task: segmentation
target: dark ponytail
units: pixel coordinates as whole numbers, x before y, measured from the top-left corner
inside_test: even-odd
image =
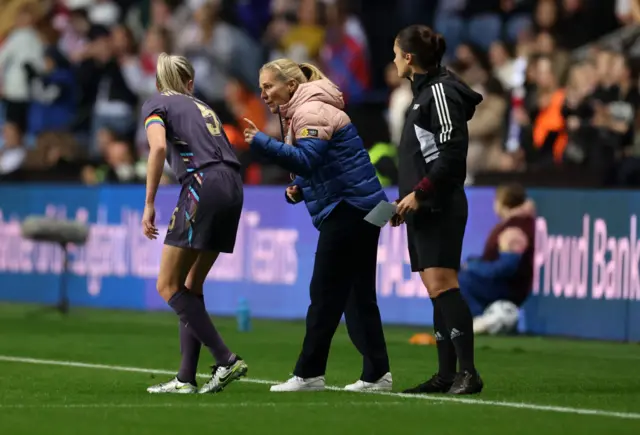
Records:
[[[436,60],[436,66],[440,66],[443,58],[446,51],[446,42],[442,34],[438,33],[434,33],[434,38],[435,52],[434,56]]]
[[[413,55],[416,67],[426,70],[440,66],[443,57],[446,51],[446,43],[444,37],[427,26],[423,25],[412,25],[400,31],[396,38],[396,43],[402,51]]]

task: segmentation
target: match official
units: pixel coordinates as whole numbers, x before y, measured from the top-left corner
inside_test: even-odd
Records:
[[[395,62],[399,77],[411,79],[414,98],[408,110],[399,148],[399,182],[400,198],[394,224],[407,223],[408,243],[412,271],[419,273],[432,301],[434,310],[434,325],[439,363],[439,371],[427,381],[404,392],[415,393],[473,394],[482,391],[483,383],[474,365],[474,342],[472,317],[468,306],[460,292],[457,274],[460,266],[462,246],[468,212],[468,206],[464,186],[468,145],[467,121],[471,119],[482,98],[440,64],[446,48],[445,39],[425,25],[415,25],[402,29],[394,43]]]

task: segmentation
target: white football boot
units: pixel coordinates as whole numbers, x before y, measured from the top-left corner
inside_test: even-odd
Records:
[[[376,382],[367,382],[360,380],[352,384],[345,386],[344,389],[346,391],[356,392],[375,391],[392,391],[392,376],[390,372],[388,372]]]
[[[189,383],[184,383],[179,381],[177,377],[168,382],[148,387],[146,392],[153,394],[192,394],[197,392],[197,387]]]
[[[212,376],[200,389],[199,394],[216,393],[221,391],[229,384],[245,376],[248,370],[248,365],[239,357],[237,355],[235,361],[225,366],[219,365],[212,366]]]
[[[311,378],[303,378],[296,376],[294,376],[287,381],[281,384],[271,386],[270,391],[273,392],[291,392],[314,391],[323,391],[325,388],[325,380],[324,376],[320,376]]]

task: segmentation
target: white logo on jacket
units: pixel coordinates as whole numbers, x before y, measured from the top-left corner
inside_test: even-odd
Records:
[[[414,124],[415,133],[418,140],[420,144],[421,151],[426,163],[428,163],[438,158],[439,156],[439,152],[435,138],[434,134],[425,129],[418,126],[419,125]]]

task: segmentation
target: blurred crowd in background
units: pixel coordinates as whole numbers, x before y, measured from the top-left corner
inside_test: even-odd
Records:
[[[138,107],[155,91],[155,65],[159,52],[187,55],[196,69],[196,95],[217,111],[242,163],[246,184],[280,184],[288,182],[288,173],[255,159],[243,141],[244,117],[252,119],[260,129],[275,137],[281,137],[280,124],[259,99],[258,74],[262,63],[283,56],[318,65],[343,91],[349,114],[360,131],[384,185],[393,185],[397,179],[396,150],[406,111],[412,100],[410,82],[398,78],[392,63],[394,37],[403,26],[419,23],[430,25],[445,36],[447,43],[446,65],[485,97],[469,127],[468,184],[473,184],[485,174],[583,173],[600,186],[640,186],[640,95],[638,91],[640,67],[640,0],[24,0],[0,0],[0,83],[2,138],[0,146],[0,181],[65,181],[86,183],[139,183],[145,181],[147,145]],[[163,183],[175,182],[167,167]]]

